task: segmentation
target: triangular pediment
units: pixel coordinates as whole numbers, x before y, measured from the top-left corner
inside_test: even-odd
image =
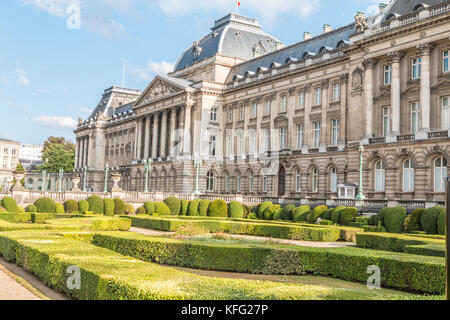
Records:
[[[185,86],[170,80],[158,75],[153,80],[147,87],[138,99],[134,105],[139,106],[146,105],[152,102],[176,95],[182,92],[185,92],[187,88]]]

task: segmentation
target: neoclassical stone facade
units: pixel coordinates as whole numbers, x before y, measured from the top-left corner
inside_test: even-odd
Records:
[[[90,118],[80,122],[77,128],[76,173],[83,179],[86,166],[87,186],[94,191],[103,191],[106,164],[109,172],[122,174],[121,188],[130,191],[144,191],[147,182],[149,191],[193,193],[196,182],[195,160],[201,155],[202,161],[199,167],[199,188],[201,192],[293,198],[354,198],[359,184],[359,146],[363,144],[363,189],[367,197],[373,199],[422,200],[435,201],[444,199],[444,182],[450,158],[449,125],[450,72],[449,67],[450,33],[450,1],[412,1],[392,1],[387,5],[380,5],[380,14],[367,18],[358,12],[353,23],[335,30],[326,24],[322,34],[313,37],[306,32],[303,41],[286,47],[275,38],[263,32],[256,19],[231,14],[217,21],[209,34],[197,41],[182,55],[173,72],[166,76],[157,76],[144,91],[113,87],[105,91],[99,104]],[[143,160],[152,159],[147,171]]]

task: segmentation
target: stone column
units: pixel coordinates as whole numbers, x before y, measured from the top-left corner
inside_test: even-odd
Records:
[[[138,140],[139,124],[139,120],[137,120],[134,133],[134,152],[133,156],[134,160],[137,160],[138,158],[137,148],[138,146]]]
[[[181,107],[180,112],[179,123],[180,133],[178,141],[177,154],[179,156],[181,156],[183,153],[184,132],[185,124],[185,107]]]
[[[365,132],[368,139],[372,137],[373,131],[373,68],[377,61],[376,59],[367,59],[363,61],[363,65],[365,69],[364,78],[364,90],[365,112],[365,124],[366,128]]]
[[[392,52],[388,54],[392,64],[392,74],[391,93],[391,97],[392,131],[392,135],[396,136],[400,134],[400,61],[403,55],[403,52]]]
[[[167,144],[166,146],[167,134],[167,121],[168,111],[166,110],[165,109],[162,113],[161,128],[160,147],[160,158],[165,159],[166,157],[166,150]]]
[[[421,66],[420,89],[420,103],[422,114],[422,131],[426,132],[430,131],[430,95],[431,97],[430,88],[430,82],[431,84],[430,75],[430,53],[433,49],[435,45],[429,44],[421,44],[417,47],[420,51],[422,61]]]
[[[186,155],[190,155],[191,151],[191,113],[193,105],[188,103],[185,107],[184,129],[183,140],[183,154]]]
[[[79,168],[82,168],[84,164],[84,137],[80,137],[80,143],[79,160]]]
[[[256,121],[256,151],[258,155],[263,154],[264,152],[264,136],[262,136],[261,124],[264,106],[263,105],[263,101],[262,97],[258,97],[256,101],[257,106]]]
[[[340,77],[341,89],[341,112],[339,132],[339,144],[341,144],[345,146],[346,138],[346,132],[347,124],[346,126],[347,116],[347,92],[348,74],[345,74]]]
[[[138,130],[137,137],[137,149],[136,158],[139,162],[142,158],[142,136],[143,122],[143,118],[140,118],[138,121],[138,127],[137,132]]]
[[[150,155],[150,125],[151,119],[150,115],[148,115],[145,120],[145,124],[144,143],[144,159],[148,159]]]
[[[158,129],[159,131],[158,125],[159,119],[159,115],[158,113],[154,113],[153,116],[153,132],[152,151],[152,157],[153,159],[157,159],[158,157],[158,152],[157,148],[158,142]]]
[[[89,152],[90,138],[88,134],[85,138],[85,142],[84,155],[84,165],[89,166],[89,160],[88,158]]]
[[[321,126],[320,147],[325,148],[328,143],[327,139],[328,135],[327,134],[327,130],[330,126],[327,122],[327,118],[329,95],[329,80],[323,80],[321,84],[322,90],[322,111]],[[320,150],[324,152],[327,150]]]
[[[176,108],[171,109],[170,126],[169,133],[170,131],[169,138],[169,155],[171,159],[175,158],[176,154],[175,146],[175,142],[177,137],[176,120]]]
[[[308,153],[308,149],[312,144],[312,132],[310,116],[313,99],[311,91],[311,84],[307,84],[304,88],[305,96],[304,118],[304,130],[303,135],[304,143],[302,153]]]
[[[79,166],[78,167],[79,153],[79,146],[80,148],[79,138],[76,138],[76,147],[75,156],[75,160],[74,165],[76,170]]]

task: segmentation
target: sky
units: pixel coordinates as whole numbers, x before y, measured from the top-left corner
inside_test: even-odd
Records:
[[[194,42],[208,33],[216,20],[236,10],[236,1],[230,0],[1,0],[0,5],[0,110],[1,114],[0,137],[28,144],[42,144],[50,136],[62,136],[74,142],[73,132],[79,117],[86,119],[97,104],[104,90],[114,85],[121,87],[124,67],[125,71],[125,88],[144,89],[156,74],[170,72],[182,53]],[[321,33],[324,23],[337,27],[351,23],[356,12],[376,13],[378,0],[241,0],[239,14],[259,19],[264,30],[288,45],[301,41],[303,32],[308,31],[316,35]]]

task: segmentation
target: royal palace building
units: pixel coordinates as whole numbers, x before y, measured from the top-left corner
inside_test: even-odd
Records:
[[[86,178],[86,184],[92,191],[103,191],[106,173],[120,173],[122,190],[144,192],[147,178],[148,192],[193,193],[198,169],[198,186],[201,193],[250,195],[284,198],[354,198],[360,186],[360,155],[362,155],[362,186],[367,199],[384,199],[440,201],[444,199],[444,183],[450,159],[450,114],[449,109],[450,87],[449,53],[450,49],[450,1],[434,0],[393,0],[387,4],[380,4],[378,14],[370,17],[358,12],[353,23],[337,28],[324,25],[322,34],[314,36],[305,31],[302,42],[286,46],[274,37],[264,32],[256,19],[231,14],[215,22],[210,32],[182,54],[171,74],[156,76],[144,91],[114,87],[105,90],[100,102],[89,119],[80,121],[76,129],[76,147],[75,174]]]

